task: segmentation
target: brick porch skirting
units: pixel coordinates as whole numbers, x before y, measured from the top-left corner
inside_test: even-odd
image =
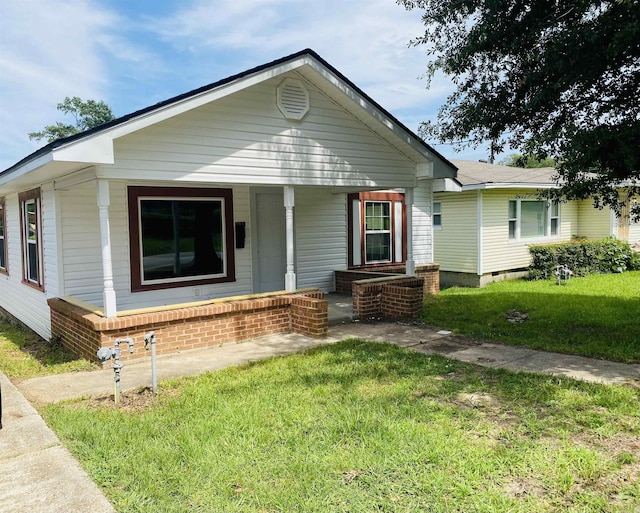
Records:
[[[335,290],[339,293],[344,294],[352,294],[352,283],[355,281],[377,278],[386,278],[393,274],[399,278],[407,278],[405,266],[394,266],[384,268],[376,267],[334,271]],[[423,280],[423,295],[438,294],[440,290],[439,268],[439,264],[432,263],[430,264],[422,264],[416,265],[415,272],[415,277]]]
[[[209,303],[159,308],[128,314],[124,313],[112,318],[106,318],[96,312],[92,312],[78,304],[61,298],[50,299],[52,338],[60,340],[63,345],[79,356],[97,362],[96,351],[102,347],[113,347],[117,338],[133,338],[135,351],[131,356],[126,350],[122,350],[122,359],[133,359],[146,357],[148,353],[144,349],[144,334],[155,330],[156,338],[156,350],[159,355],[184,350],[217,346],[225,343],[242,341],[270,334],[294,332],[313,337],[325,337],[328,330],[328,304],[321,291],[313,290],[296,293],[248,296],[213,300]]]
[[[380,316],[393,319],[417,317],[422,312],[424,280],[420,278],[397,276],[390,276],[386,278],[376,278],[354,281],[352,285],[353,310],[357,316],[363,319]]]

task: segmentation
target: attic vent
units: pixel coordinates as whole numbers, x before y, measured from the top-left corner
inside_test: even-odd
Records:
[[[307,90],[301,81],[294,79],[287,78],[277,87],[277,106],[286,119],[300,120],[305,116],[309,109],[309,95]]]

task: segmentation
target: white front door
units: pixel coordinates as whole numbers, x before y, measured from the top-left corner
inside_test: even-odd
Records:
[[[255,194],[255,209],[256,243],[257,249],[255,254],[256,260],[254,264],[254,293],[284,290],[285,286],[286,260],[285,214],[282,191],[275,192],[260,192]]]

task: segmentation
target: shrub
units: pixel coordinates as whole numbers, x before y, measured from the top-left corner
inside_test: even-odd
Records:
[[[546,279],[552,277],[556,266],[563,265],[572,270],[575,276],[584,276],[588,274],[598,273],[602,274],[632,270],[640,270],[640,254],[633,251],[628,243],[610,237],[605,239],[593,241],[576,239],[566,243],[530,246],[530,253],[532,257],[532,261],[529,272],[529,279]]]

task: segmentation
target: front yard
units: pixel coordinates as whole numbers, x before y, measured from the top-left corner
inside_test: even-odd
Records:
[[[640,271],[617,274],[599,275],[571,279],[564,285],[557,285],[555,281],[538,281],[512,280],[492,284],[482,289],[449,288],[426,301],[423,317],[425,323],[453,330],[457,333],[477,339],[524,346],[535,349],[581,355],[625,362],[640,362]],[[528,317],[522,322],[509,322],[509,312],[525,313]]]
[[[141,393],[129,395],[124,407],[115,408],[111,399],[81,401],[44,408],[45,418],[120,512],[361,512],[365,511],[412,512],[628,512],[640,507],[640,391],[631,387],[595,385],[558,378],[487,369],[413,352],[391,345],[350,340],[307,352],[164,384],[157,399]]]

